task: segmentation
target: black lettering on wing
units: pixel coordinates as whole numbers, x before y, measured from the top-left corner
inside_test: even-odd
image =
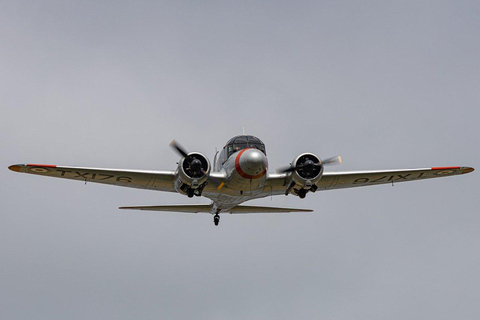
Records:
[[[358,178],[354,180],[353,183],[354,184],[363,184],[368,182],[369,180],[369,178]]]
[[[81,174],[81,173],[76,171],[75,173],[78,175],[73,177],[76,178],[82,178],[86,180],[87,179],[88,179],[87,175],[89,174],[88,172]]]
[[[121,182],[131,183],[132,182],[132,178],[124,176],[121,176],[117,177],[116,181]]]
[[[98,180],[106,180],[110,179],[114,177],[113,175],[99,174],[97,175],[99,176]]]
[[[370,181],[372,183],[379,182],[386,178],[388,176],[383,176],[383,177]]]
[[[406,175],[401,176],[403,175],[397,175],[398,177],[397,181],[402,179],[405,180],[409,180],[406,178],[412,174],[404,174]]]
[[[60,172],[61,172],[60,176],[62,177],[65,176],[65,173],[70,173],[73,171],[65,170],[58,169],[55,171]]]

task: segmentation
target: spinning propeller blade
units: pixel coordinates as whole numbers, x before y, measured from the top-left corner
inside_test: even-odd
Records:
[[[179,154],[183,157],[187,157],[188,155],[188,153],[185,148],[182,147],[176,140],[172,140],[172,142],[170,144],[171,147]]]
[[[331,157],[324,160],[320,160],[319,162],[315,163],[308,163],[306,162],[297,164],[295,167],[290,165],[291,166],[280,167],[282,168],[277,169],[277,173],[283,173],[292,172],[305,167],[312,166],[316,166],[329,165],[342,164],[343,162],[341,156],[334,156],[336,157]]]
[[[333,157],[322,160],[320,161],[324,164],[322,165],[330,165],[339,164],[343,164],[343,160],[342,160],[341,156],[337,156]]]

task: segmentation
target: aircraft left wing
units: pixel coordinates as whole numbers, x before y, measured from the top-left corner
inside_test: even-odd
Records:
[[[322,177],[316,185],[318,191],[367,186],[383,184],[394,184],[401,182],[420,180],[458,175],[468,173],[474,171],[474,168],[456,166],[458,167],[436,167],[412,169],[384,170],[357,171],[347,172],[325,172]],[[263,191],[276,195],[285,193],[288,186],[288,174],[284,173],[277,173],[273,174],[269,174]]]
[[[85,183],[90,182],[143,189],[147,189],[172,192],[177,192],[174,188],[174,171],[158,171],[136,170],[109,169],[101,168],[76,167],[38,164],[19,164],[10,166],[9,169],[13,171],[52,177],[84,181]]]
[[[326,190],[346,188],[368,186],[382,184],[395,184],[399,182],[403,182],[436,178],[458,175],[468,173],[474,171],[474,169],[470,167],[437,167],[413,169],[387,170],[358,171],[350,172],[331,172],[325,173],[317,184],[318,190]]]

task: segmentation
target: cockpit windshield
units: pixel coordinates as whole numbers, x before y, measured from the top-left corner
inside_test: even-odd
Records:
[[[264,143],[259,139],[253,136],[249,135],[240,135],[233,138],[228,141],[225,147],[227,152],[227,159],[232,154],[240,150],[247,148],[255,148],[261,151],[266,155],[266,151]]]

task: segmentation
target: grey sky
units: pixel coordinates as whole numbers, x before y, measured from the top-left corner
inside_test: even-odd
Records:
[[[0,315],[2,319],[130,319],[188,318],[203,319],[475,319],[480,312],[480,255],[478,173],[445,179],[318,193],[301,200],[294,196],[252,201],[261,205],[300,207],[316,209],[310,214],[223,216],[220,227],[214,227],[210,216],[167,213],[120,212],[117,206],[209,202],[177,195],[16,174],[7,170],[7,165],[29,162],[136,169],[174,169],[178,158],[167,146],[174,137],[190,150],[198,150],[211,157],[231,137],[242,132],[242,127],[265,142],[271,170],[289,163],[300,152],[311,151],[323,157],[341,154],[346,162],[333,170],[388,169],[468,164],[480,170],[479,130],[480,110],[480,4],[476,1],[261,2],[61,1],[1,1],[0,6],[0,128],[0,193],[2,208],[0,218]]]

